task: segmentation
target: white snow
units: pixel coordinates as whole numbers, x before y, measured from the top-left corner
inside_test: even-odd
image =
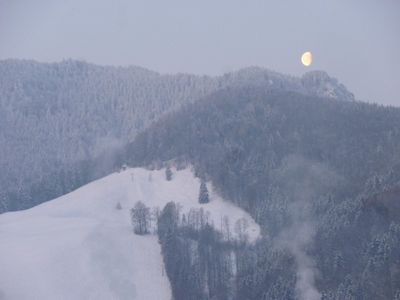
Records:
[[[248,235],[251,242],[258,238],[260,231],[259,227],[247,213],[218,196],[209,184],[210,204],[198,204],[198,197],[200,182],[189,169],[177,171],[173,168],[173,178],[170,182],[165,180],[165,170],[150,171],[145,169],[135,168],[112,174],[89,184],[73,192],[28,210],[8,213],[0,215],[0,299],[20,300],[29,299],[140,299],[153,300],[171,299],[170,285],[164,270],[160,247],[156,235],[138,236],[133,233],[128,210],[139,200],[149,206],[163,208],[168,201],[180,202],[183,213],[193,208],[203,208],[210,213],[211,218],[218,230],[223,216],[228,215],[232,228],[237,219],[244,218],[249,222]],[[122,211],[115,208],[118,202],[122,205]]]

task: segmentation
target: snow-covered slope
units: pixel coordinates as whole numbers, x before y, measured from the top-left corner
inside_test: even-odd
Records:
[[[211,203],[199,205],[197,200],[200,182],[189,169],[177,171],[174,168],[172,181],[165,181],[165,170],[152,171],[138,168],[115,173],[87,185],[71,193],[28,210],[0,215],[0,299],[134,299],[159,300],[171,298],[170,286],[164,270],[160,247],[156,235],[140,236],[133,234],[128,210],[139,200],[148,206],[162,209],[167,202],[172,201],[181,203],[183,211],[201,207],[210,212],[210,216],[218,229],[222,217],[228,215],[232,225],[238,219],[244,217],[249,221],[248,235],[253,242],[259,235],[259,227],[249,215],[234,205],[221,199],[209,186]],[[115,208],[118,202],[122,205],[121,211]]]

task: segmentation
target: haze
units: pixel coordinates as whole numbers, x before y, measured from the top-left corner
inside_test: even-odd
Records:
[[[400,2],[396,0],[321,1],[317,0],[297,1],[247,1],[225,0],[182,1],[174,0],[167,1],[97,0],[78,1],[46,0],[0,0],[0,59],[21,58],[49,62],[70,58],[106,65],[137,65],[164,73],[186,72],[190,73],[216,75],[251,65],[255,65],[290,74],[299,75],[312,69],[321,69],[336,77],[354,93],[357,99],[367,101],[400,106],[399,76],[400,60]],[[303,51],[312,51],[314,60],[311,67],[305,68],[299,60]]]

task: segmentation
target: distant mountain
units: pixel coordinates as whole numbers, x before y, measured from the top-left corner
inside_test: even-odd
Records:
[[[105,67],[72,60],[49,64],[23,60],[0,60],[0,211],[15,210],[26,208],[61,195],[112,171],[116,151],[135,138],[136,134],[166,114],[226,87],[257,86],[273,90],[288,90],[310,95],[323,95],[340,100],[351,100],[352,96],[344,87],[324,73],[306,74],[302,79],[255,67],[248,68],[216,77],[200,76],[185,74],[163,75],[138,67]],[[86,162],[100,156],[102,163],[89,167]]]
[[[258,67],[248,67],[241,70],[223,75],[220,80],[232,83],[232,86],[238,87],[243,86],[256,86],[265,88],[269,90],[283,90],[296,92],[306,95],[324,97],[344,101],[354,101],[354,95],[346,89],[346,88],[343,84],[339,83],[337,79],[330,77],[325,71],[311,71],[306,73],[300,78],[283,74]]]
[[[326,72],[322,71],[312,71],[303,75],[301,79],[301,83],[304,88],[308,91],[308,93],[315,96],[331,98],[344,101],[354,101],[354,95],[347,90],[345,86],[337,81],[337,79],[330,77]]]

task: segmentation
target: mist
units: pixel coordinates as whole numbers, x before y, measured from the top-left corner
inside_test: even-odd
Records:
[[[296,263],[296,281],[295,290],[299,299],[304,300],[320,300],[322,296],[316,285],[316,280],[319,273],[313,257],[309,252],[313,247],[317,227],[317,221],[314,217],[312,205],[318,197],[322,197],[339,182],[339,177],[325,165],[318,162],[314,162],[297,155],[290,155],[284,162],[282,166],[276,175],[277,181],[284,188],[286,196],[288,200],[288,215],[287,224],[274,240],[275,247],[287,250],[293,256]]]

